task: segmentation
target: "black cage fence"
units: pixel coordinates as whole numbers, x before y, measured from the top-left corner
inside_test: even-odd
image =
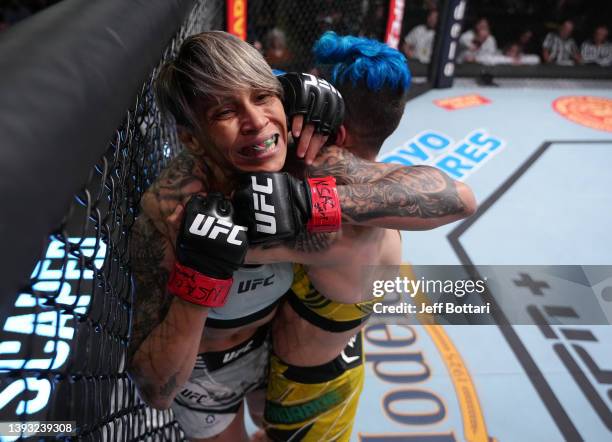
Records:
[[[137,215],[140,197],[177,149],[174,129],[163,122],[155,105],[151,85],[157,71],[156,67],[139,92],[135,102],[111,140],[107,151],[91,170],[87,182],[76,194],[69,210],[60,226],[51,233],[43,255],[32,272],[29,283],[18,292],[10,309],[2,312],[0,336],[0,420],[21,422],[64,421],[77,422],[72,437],[67,432],[57,437],[90,440],[181,440],[182,435],[170,411],[156,411],[142,403],[126,373],[125,366],[132,298],[132,285],[129,263],[128,244],[131,227]],[[186,36],[208,29],[222,28],[224,2],[220,0],[199,0],[161,57],[160,64],[174,53]],[[29,429],[24,430],[4,439],[11,440],[27,437]]]
[[[131,228],[137,216],[140,197],[179,148],[173,126],[162,121],[155,104],[151,86],[159,66],[169,57],[173,56],[186,36],[208,29],[224,29],[225,0],[193,0],[194,7],[138,93],[135,102],[112,137],[104,154],[90,171],[86,182],[76,194],[62,222],[50,234],[42,255],[32,271],[28,283],[8,300],[4,298],[0,319],[0,420],[25,423],[55,421],[76,422],[73,431],[65,427],[56,438],[99,441],[149,440],[182,440],[183,436],[170,411],[161,412],[147,407],[138,397],[126,371],[126,358],[132,310],[132,284],[128,246]],[[313,67],[311,52],[313,43],[327,29],[342,34],[364,35],[383,40],[390,2],[379,0],[336,1],[330,0],[297,1],[251,0],[248,4],[247,40],[259,47],[274,68],[307,71]],[[3,438],[9,440],[26,439],[33,428],[22,427],[22,431]]]

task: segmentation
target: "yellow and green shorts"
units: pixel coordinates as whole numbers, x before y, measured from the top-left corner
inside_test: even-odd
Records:
[[[356,303],[341,303],[328,299],[317,291],[311,283],[305,270],[301,264],[294,264],[294,280],[286,299],[297,314],[310,323],[326,331],[333,332],[344,332],[358,327],[367,321],[373,310],[373,304],[381,299],[371,299]]]
[[[272,354],[270,365],[264,417],[266,432],[269,438],[274,441],[308,442],[349,441],[360,395],[363,388],[365,375],[361,331],[349,343],[338,357],[326,364],[312,367],[297,367],[286,364]]]

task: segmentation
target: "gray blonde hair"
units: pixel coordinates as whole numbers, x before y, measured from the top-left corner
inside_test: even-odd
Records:
[[[155,95],[162,114],[171,114],[175,119],[176,123],[191,129],[198,129],[198,113],[206,104],[215,103],[240,91],[247,89],[255,89],[270,92],[282,97],[282,87],[269,66],[262,56],[254,47],[232,35],[222,31],[207,31],[187,38],[183,43],[176,58],[165,63],[160,70],[155,82]]]

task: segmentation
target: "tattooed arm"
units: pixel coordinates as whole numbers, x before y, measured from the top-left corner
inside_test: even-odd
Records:
[[[186,302],[165,292],[167,280],[175,260],[172,243],[168,237],[174,237],[163,221],[174,213],[177,206],[194,190],[201,190],[202,182],[193,173],[194,163],[187,157],[178,157],[162,175],[159,181],[143,196],[143,214],[138,218],[131,231],[130,248],[131,266],[135,284],[135,297],[132,309],[132,323],[128,351],[128,372],[135,383],[144,401],[155,408],[164,409],[169,407],[178,389],[189,378],[194,366],[208,309]]]
[[[314,177],[329,176],[336,177],[342,210],[342,222],[348,224],[391,228],[402,230],[428,230],[464,218],[474,213],[476,204],[472,191],[463,183],[453,180],[440,170],[429,166],[405,166],[367,161],[356,156],[345,149],[332,146],[323,149],[312,166],[307,169],[307,174]]]
[[[175,258],[169,243],[155,228],[150,219],[142,214],[133,226],[130,246],[132,269],[136,287],[131,333],[128,349],[128,372],[137,386],[144,401],[153,408],[164,409],[169,407],[178,389],[189,378],[194,366],[200,343],[208,309],[184,301],[177,297],[173,297],[166,292],[166,283]]]
[[[334,176],[338,185],[338,190],[342,211],[343,224],[389,228],[401,230],[428,230],[470,216],[476,209],[476,203],[472,192],[468,186],[453,180],[440,170],[427,166],[404,166],[374,162],[362,159],[342,148],[331,146],[322,149],[313,164],[306,169],[306,174],[313,177]],[[260,247],[249,250],[247,263],[283,262],[287,261],[308,264],[321,264],[332,263],[338,258],[335,245],[338,238],[329,234],[305,234],[293,243],[268,247]]]
[[[172,215],[179,205],[184,205],[190,196],[207,188],[209,184],[200,165],[201,162],[185,149],[179,153],[161,173],[159,177],[143,196],[141,202],[142,212],[148,214],[158,231],[171,239],[173,244],[176,237],[176,230],[166,221]]]

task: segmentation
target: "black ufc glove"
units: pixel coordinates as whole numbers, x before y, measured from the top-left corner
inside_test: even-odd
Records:
[[[233,282],[232,275],[243,263],[248,247],[246,227],[234,224],[234,209],[231,202],[218,193],[212,193],[207,196],[194,195],[185,206],[185,213],[177,240],[176,248],[177,262],[168,282],[168,291],[173,294],[193,303],[209,307],[218,307],[224,304]]]
[[[239,222],[247,226],[249,242],[255,244],[283,241],[294,238],[306,231],[314,233],[335,232],[340,228],[341,218],[340,204],[334,177],[329,177],[300,180],[285,173],[258,173],[245,175],[241,187],[234,195],[234,204]]]
[[[316,132],[326,135],[334,134],[344,119],[344,101],[340,93],[327,81],[306,73],[288,73],[278,77],[284,89],[284,98],[283,102],[287,116],[291,120],[296,114],[304,115],[304,125],[308,123],[314,124]]]

